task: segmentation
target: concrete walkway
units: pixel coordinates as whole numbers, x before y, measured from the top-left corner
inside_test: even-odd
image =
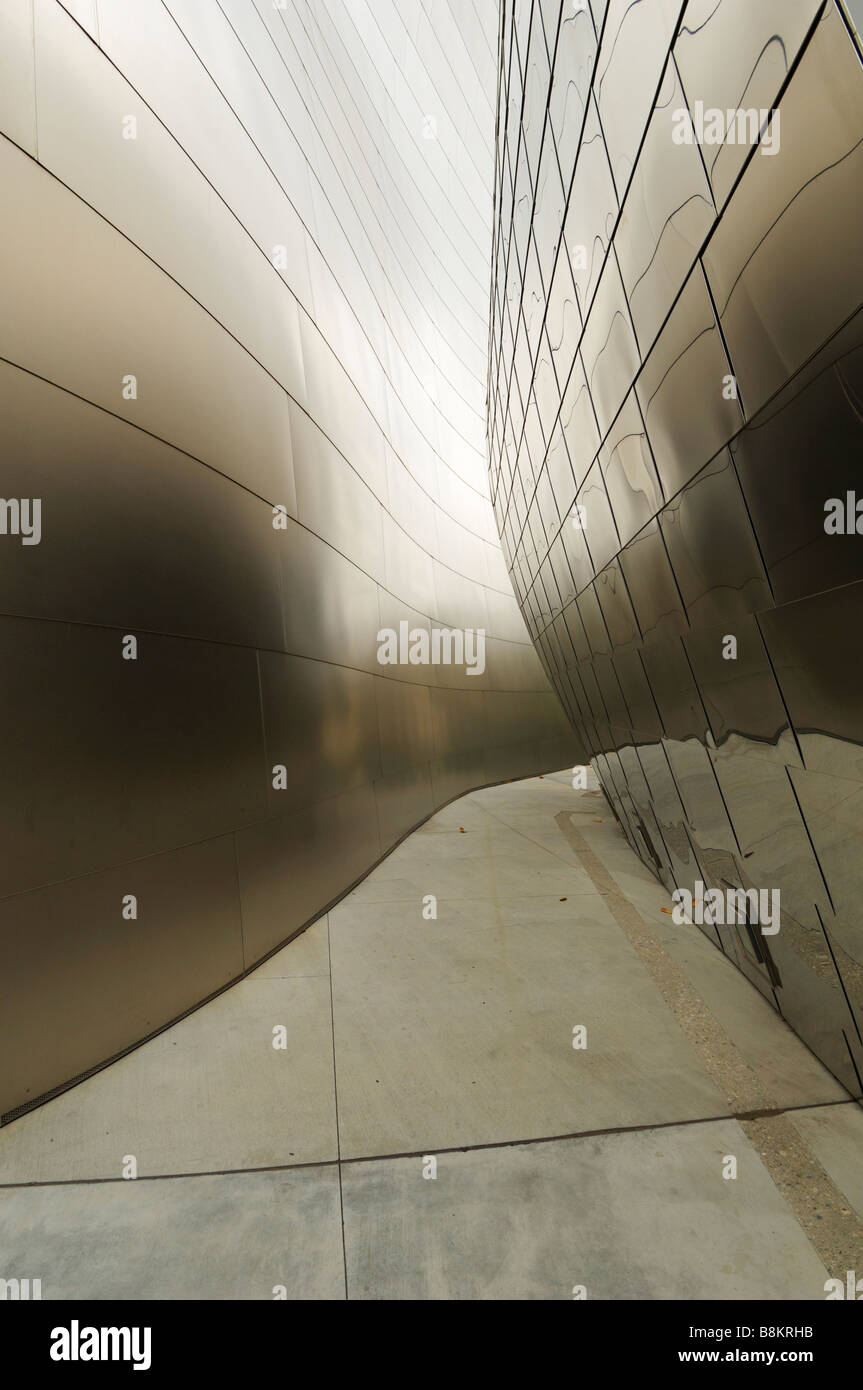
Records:
[[[668,895],[633,855],[599,791],[574,792],[566,773],[478,792],[452,804],[409,838],[341,904],[237,986],[113,1066],[0,1131],[1,1277],[42,1278],[43,1298],[572,1299],[582,1288],[589,1299],[824,1298],[824,1280],[863,1266],[863,1112],[730,963],[693,927],[673,926]]]

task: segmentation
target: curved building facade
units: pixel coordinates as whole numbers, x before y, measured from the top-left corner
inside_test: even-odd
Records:
[[[239,976],[326,908],[432,810],[471,787],[563,766],[584,755],[535,652],[512,592],[491,507],[485,439],[498,17],[491,3],[291,0],[20,0],[0,7],[0,383],[4,455],[0,588],[4,748],[0,930],[0,1111],[6,1119],[155,1032]]]
[[[514,588],[536,646],[632,846],[679,897],[678,905],[728,954],[856,1096],[863,1071],[863,858],[863,623],[863,64],[854,26],[861,6],[809,0],[579,0],[503,6],[489,386],[489,437],[493,501]]]
[[[863,595],[863,85],[854,0],[376,0],[19,0],[0,8],[0,384],[4,463],[0,521],[0,635],[5,729],[0,886],[0,1114],[6,1120],[143,1040],[237,979],[321,913],[435,808],[473,787],[591,760],[628,840],[695,919],[855,1095],[863,1073],[863,924],[858,887],[863,806],[860,603]]]

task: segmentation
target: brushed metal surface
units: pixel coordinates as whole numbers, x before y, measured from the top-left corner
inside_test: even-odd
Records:
[[[13,1061],[0,1075],[0,1108],[4,1112],[33,1100],[62,1081],[85,1072],[165,1024],[240,974],[244,966],[233,833],[9,897],[0,902],[0,978],[2,985],[0,1040],[4,1055]],[[130,894],[136,898],[136,918],[124,918],[124,904]]]
[[[584,755],[516,604],[492,506],[486,442],[486,388],[493,217],[497,19],[492,6],[427,10],[420,0],[371,7],[186,0],[21,0],[0,13],[0,396],[4,493],[42,502],[40,543],[0,533],[0,648],[5,672],[0,703],[10,737],[0,795],[4,851],[0,873],[4,1069],[0,1114],[13,1110],[127,1049],[225,985],[306,924],[440,804],[476,785],[569,765]],[[554,6],[526,24],[516,65],[530,75],[529,140],[507,180],[520,227],[513,241],[535,274],[528,336],[518,273],[503,343],[517,344],[525,403],[541,343],[540,398],[526,425],[535,452],[560,404],[559,364],[581,332],[571,280],[551,342],[544,325],[550,239],[561,240],[566,190],[551,146],[540,161]],[[401,626],[483,629],[485,670],[379,663],[380,631]],[[540,562],[560,528],[559,501],[547,472],[535,504],[536,469],[512,545],[532,506]],[[139,920],[122,919],[123,893],[139,896]],[[543,256],[530,220],[538,186]],[[125,638],[137,638],[137,660],[123,658]],[[285,766],[285,789],[272,786],[275,766]]]

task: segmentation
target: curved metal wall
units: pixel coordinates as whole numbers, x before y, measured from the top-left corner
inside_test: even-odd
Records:
[[[485,436],[497,15],[490,3],[291,0],[18,0],[0,6],[0,385],[6,533],[0,536],[0,637],[3,711],[0,1112],[11,1112],[138,1041],[232,980],[320,912],[433,808],[473,786],[563,765],[576,756],[573,736],[516,608],[490,506]],[[485,671],[378,663],[378,632],[402,624],[486,630]],[[32,498],[41,504],[41,534],[34,544]]]
[[[490,446],[494,505],[513,582],[531,633],[632,845],[669,886],[696,894],[753,888],[782,894],[778,933],[723,921],[704,927],[855,1095],[863,1072],[863,917],[860,888],[863,840],[863,484],[863,67],[850,20],[862,18],[858,0],[846,11],[830,0],[616,0],[506,0],[503,5],[490,373]]]

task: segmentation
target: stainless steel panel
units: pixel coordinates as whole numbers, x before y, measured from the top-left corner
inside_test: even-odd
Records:
[[[704,742],[708,721],[698,692],[680,639],[663,641],[656,640],[645,645],[641,653],[642,661],[661,720],[666,738],[680,742],[692,739]]]
[[[772,596],[730,454],[725,450],[695,477],[660,514],[660,524],[673,571],[691,624],[735,622],[740,616],[772,605]]]
[[[548,476],[560,516],[565,518],[569,516],[575,499],[576,483],[562,426],[559,422],[552,435],[548,450],[546,463]]]
[[[534,233],[532,229],[527,239],[526,259],[522,281],[522,296],[521,305],[526,337],[526,348],[530,364],[534,360],[542,325],[545,305],[545,295]],[[530,376],[529,371],[520,376],[523,397],[529,388]]]
[[[591,656],[591,649],[578,603],[574,602],[568,605],[561,616],[566,628],[574,653],[576,669],[583,662],[589,661]]]
[[[557,536],[561,524],[561,520],[549,479],[547,471],[543,468],[538,477],[535,499],[546,547],[550,545],[552,539]]]
[[[732,443],[731,450],[777,602],[789,602],[815,591],[863,579],[863,553],[859,544],[855,500],[851,500],[849,528],[849,495],[856,500],[863,435],[863,312],[859,312]],[[842,530],[827,533],[827,506],[831,501],[839,505]]]
[[[682,9],[681,0],[655,0],[650,4],[632,4],[630,0],[609,0],[600,50],[595,88],[611,167],[619,194],[626,185],[634,165],[644,128],[653,106],[676,23]]]
[[[684,645],[706,709],[714,742],[719,746],[740,739],[745,741],[747,759],[764,757],[770,761],[800,765],[787,713],[756,620],[738,615],[729,634],[727,623],[716,627],[700,623],[684,636]],[[735,637],[734,649],[728,644],[728,635]],[[751,775],[758,778],[757,761]]]
[[[485,696],[483,691],[463,691],[437,687],[430,692],[432,718],[431,723],[435,754],[438,761],[444,761],[449,754],[462,754],[468,763],[474,750],[481,747],[486,741],[487,726]]]
[[[381,852],[384,853],[421,822],[429,817],[437,807],[433,794],[429,767],[412,767],[405,771],[390,773],[376,780],[374,786]],[[508,749],[504,761],[509,754]]]
[[[601,134],[595,101],[592,97],[589,105],[574,175],[564,227],[564,240],[578,294],[581,315],[585,318],[598,284],[618,209],[606,148]]]
[[[548,88],[550,77],[549,61],[539,4],[534,4],[532,8],[529,41],[526,57],[523,49],[522,54],[525,65],[524,98],[521,119],[522,138],[526,147],[531,168],[535,173],[539,160],[539,150],[548,95]]]
[[[601,435],[606,434],[626,396],[640,367],[640,359],[615,255],[609,255],[589,315],[582,340],[581,355]]]
[[[529,238],[533,196],[533,186],[526,148],[523,143],[519,144],[514,183],[514,201],[512,225],[512,244],[510,254],[511,268],[515,262],[515,268],[524,266]],[[519,270],[519,289],[521,282],[521,275]],[[510,297],[510,308],[514,307]]]
[[[608,6],[608,0],[589,0],[589,4],[594,18],[594,24],[597,34],[601,34]]]
[[[860,673],[863,668],[863,634],[859,618],[863,586],[856,584],[826,592],[760,615],[759,621],[771,661],[801,747],[807,769],[841,777],[853,776],[863,781],[863,708],[859,697]]]
[[[238,976],[244,968],[242,931],[233,835],[227,835],[5,899],[0,905],[0,979],[2,983],[0,1042],[6,1062],[0,1077],[0,1113],[22,1105],[138,1042]],[[123,918],[124,897],[137,897],[137,920]]]
[[[694,739],[686,741],[667,740],[664,745],[667,758],[682,803],[686,813],[686,829],[706,860],[718,852],[732,855],[740,848],[722,798],[712,763],[703,744]]]
[[[546,45],[549,55],[554,55],[558,37],[558,30],[562,20],[562,0],[537,0],[539,15],[544,29]]]
[[[0,608],[8,614],[120,626],[124,632],[160,632],[252,646],[281,647],[284,642],[278,556],[289,544],[287,531],[275,530],[273,509],[249,491],[142,431],[17,368],[0,363],[0,409],[4,422],[4,488],[8,496],[40,498],[42,523],[39,545],[23,545],[5,536],[0,551]]]
[[[821,922],[829,940],[837,971],[848,994],[858,1030],[863,1019],[863,919],[861,915],[861,866],[860,843],[863,826],[861,822],[861,788],[859,782],[834,778],[811,772],[795,771],[790,775],[822,871],[830,891],[832,908],[821,908]]]
[[[744,424],[740,402],[733,393],[732,375],[701,268],[698,264],[689,278],[644,367],[637,385],[637,394],[656,464],[667,497],[673,496]],[[692,408],[693,400],[698,402],[698,410]]]
[[[730,743],[710,756],[737,835],[743,863],[738,865],[756,885],[767,888],[781,888],[783,908],[796,920],[812,928],[817,927],[816,906],[823,910],[830,902],[818,860],[813,851],[787,769],[778,763],[757,762],[740,754],[739,747]]]
[[[563,606],[563,600],[558,588],[553,567],[547,556],[540,567],[539,577],[545,593],[548,605],[548,623],[553,624],[554,619],[561,613]]]
[[[650,804],[644,808],[645,830],[649,838],[649,844],[659,864],[665,859],[675,878],[685,882],[690,871],[696,865],[685,827],[685,814],[663,745],[650,743],[639,746],[637,750],[646,783],[650,790]]]
[[[432,616],[437,623],[466,629],[471,628],[489,629],[488,607],[484,589],[477,585],[470,585],[456,572],[433,560],[433,568],[436,598],[436,606]]]
[[[629,592],[642,636],[646,638],[657,636],[669,639],[687,630],[687,622],[659,525],[654,519],[639,533],[620,554],[619,561]]]
[[[612,735],[609,722],[608,713],[592,662],[582,664],[578,669],[578,676],[590,710],[596,747],[597,751],[611,751],[616,745],[617,741]]]
[[[59,0],[63,7],[98,43],[97,16],[97,0]]]
[[[377,585],[360,569],[300,524],[289,521],[285,530],[277,532],[284,614],[284,649],[292,654],[364,669],[379,674],[377,633],[382,625]]]
[[[383,545],[379,503],[371,490],[319,428],[297,408],[292,408],[291,423],[297,491],[297,515],[300,522],[370,575],[384,582]]]
[[[831,2],[781,101],[781,145],[772,157],[755,156],[706,251],[705,264],[747,414],[751,417],[863,301],[863,247],[858,233],[863,211],[863,94],[859,55],[835,7]],[[800,272],[802,248],[818,247],[804,273]]]
[[[861,1097],[860,1043],[855,1020],[848,1005],[846,990],[839,978],[829,950],[828,939],[820,924],[807,928],[789,920],[769,944],[781,982],[776,991],[777,1002],[786,1020],[838,1078],[852,1096]],[[856,1059],[856,1066],[850,1056],[852,1048]]]
[[[380,743],[380,755],[381,771],[384,776],[401,772],[432,760],[435,753],[432,725],[431,693],[429,687],[409,685],[397,679],[386,679],[379,676],[374,679],[375,696]]]
[[[840,0],[846,14],[855,29],[859,40],[863,26],[863,0]]]
[[[819,0],[728,0],[689,0],[683,25],[674,50],[691,111],[699,102],[705,111],[720,110],[724,115],[723,131],[728,130],[727,112],[772,110],[808,30],[819,10]],[[718,207],[722,207],[751,149],[751,144],[728,139],[703,145],[704,157]],[[757,157],[756,165],[768,164],[770,158]]]
[[[560,532],[577,593],[585,588],[593,578],[594,570],[586,540],[585,531],[578,522],[575,514],[571,513],[564,521]]]
[[[596,38],[589,6],[579,7],[564,3],[561,9],[560,22],[549,103],[549,118],[565,183],[567,187],[575,162],[596,54]]]
[[[617,746],[631,734],[630,721],[621,688],[610,656],[596,656],[593,662],[593,670],[600,690],[611,727],[615,734],[615,742]]]
[[[378,497],[384,495],[386,487],[386,446],[378,421],[393,412],[392,436],[396,436],[396,420],[400,418],[401,405],[392,389],[387,391],[382,372],[369,369],[364,379],[347,371],[343,360],[345,353],[340,341],[338,354],[324,341],[317,326],[304,316],[300,328],[307,407],[312,419],[324,427],[331,448],[350,461],[352,471]],[[345,307],[339,302],[331,311],[338,324],[347,317]],[[306,403],[300,399],[292,408],[292,422],[305,418],[301,409]],[[352,371],[357,372],[355,364],[351,363]]]
[[[0,259],[5,267],[0,289],[3,357],[162,438],[245,485],[269,501],[295,513],[288,404],[286,394],[208,314],[123,237],[13,145],[0,141],[0,178],[6,191],[0,214]],[[137,378],[137,398],[124,398],[124,377]],[[41,328],[46,319],[52,324],[50,334]]]
[[[537,182],[536,199],[533,217],[533,228],[543,284],[547,294],[550,286],[558,246],[562,236],[566,191],[562,182],[555,145],[550,133],[546,130]],[[561,262],[566,263],[566,257],[560,257]]]
[[[632,730],[639,743],[658,741],[662,732],[660,720],[655,701],[639,650],[616,649],[613,655],[615,666],[630,716]]]
[[[549,559],[555,578],[562,608],[566,608],[575,597],[576,587],[569,564],[563,539],[560,534],[553,543],[549,553]]]
[[[628,397],[606,438],[599,455],[599,460],[620,541],[624,546],[662,507],[663,496],[636,396],[633,390]]]
[[[581,334],[582,325],[568,256],[564,252],[558,257],[546,307],[547,317],[546,323],[551,356],[553,361],[557,380],[561,390],[566,386],[573,364]],[[561,403],[559,392],[554,409]]]
[[[678,114],[686,105],[676,67],[670,62],[622,212],[620,224],[615,237],[615,248],[628,298],[634,327],[643,352],[649,349],[671,305],[678,294],[717,216],[698,146],[675,142],[674,135]]]
[[[612,648],[612,642],[594,586],[589,586],[577,599],[577,605],[592,656],[603,655],[610,655]]]
[[[350,787],[369,783],[381,772],[374,676],[368,673],[271,652],[260,652],[261,703],[266,747],[267,801],[270,814],[283,815],[313,801],[320,801]],[[274,788],[272,769],[280,765],[286,768],[284,788]]]
[[[366,873],[381,854],[373,787],[363,786],[323,800],[289,814],[262,821],[237,833],[236,840],[242,914],[245,961],[247,968],[291,936]]]
[[[575,700],[581,712],[578,726],[583,734],[586,746],[594,760],[602,752],[600,736],[591,704],[588,698],[585,680],[582,679],[582,674],[588,670],[583,664],[569,670],[566,675],[566,680],[572,691]]]
[[[263,250],[276,242],[284,245],[293,288],[306,308],[311,305],[303,227],[286,198],[272,215],[272,238],[257,245],[174,137],[141,102],[139,96],[101,51],[53,0],[37,0],[35,41],[38,52],[39,162],[118,229],[212,314],[298,401],[306,402],[299,324],[300,311],[280,269]],[[122,114],[134,114],[137,124],[135,140],[122,139]],[[140,195],[146,179],[147,197]]]
[[[639,641],[640,633],[626,585],[618,561],[613,561],[596,578],[594,588],[611,641],[613,650],[620,651]]]
[[[601,441],[595,413],[587,383],[581,358],[577,357],[573,365],[561,404],[560,423],[569,455],[576,484],[580,486],[596,456]],[[566,497],[558,498],[559,503],[566,505]]]
[[[123,637],[129,630],[2,617],[0,627],[7,672],[0,690],[2,717],[17,733],[7,748],[1,794],[6,855],[0,882],[0,895],[16,893],[222,834],[263,815],[268,785],[261,737],[256,653],[250,649],[139,632],[137,660],[123,659]]]
[[[0,7],[0,132],[31,154],[36,155],[36,115],[33,28],[33,0],[21,0],[17,3]]]
[[[578,493],[577,506],[583,509],[584,530],[594,571],[598,572],[620,548],[620,542],[608,497],[600,464],[596,462],[591,469]]]

